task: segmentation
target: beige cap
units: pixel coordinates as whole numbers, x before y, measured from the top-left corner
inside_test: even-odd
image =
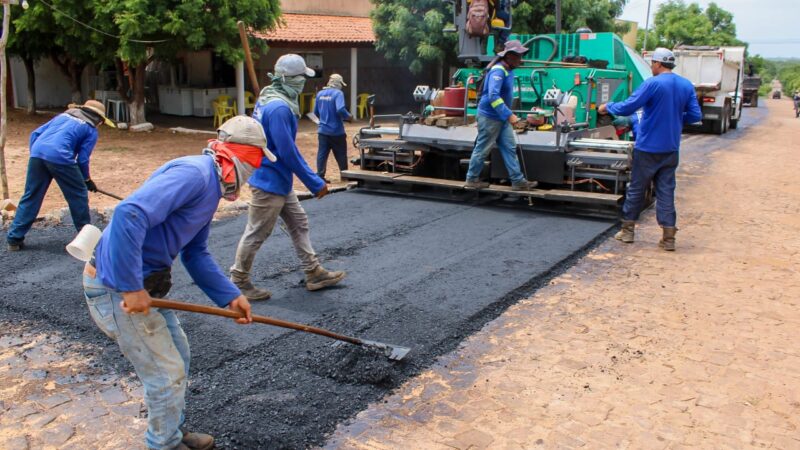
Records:
[[[262,148],[265,156],[272,162],[278,161],[273,153],[267,149],[267,141],[265,133],[260,123],[253,118],[243,115],[238,115],[228,120],[217,129],[219,141],[253,146]]]
[[[88,109],[100,115],[104,122],[104,123],[113,128],[116,128],[116,124],[112,121],[106,117],[106,113],[104,105],[100,101],[94,100],[87,100],[84,104],[79,106],[79,108],[84,109]]]
[[[333,74],[329,77],[329,81],[340,83],[341,85],[346,87],[347,85],[344,81],[342,76],[339,74]]]

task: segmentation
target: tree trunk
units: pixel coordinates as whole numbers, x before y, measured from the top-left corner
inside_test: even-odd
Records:
[[[6,141],[7,129],[7,110],[6,85],[7,71],[6,48],[8,40],[8,31],[10,24],[10,4],[4,1],[3,6],[2,33],[0,36],[0,183],[2,190],[2,199],[8,199],[10,194],[8,185],[4,150]]]
[[[27,90],[28,102],[26,110],[26,114],[32,115],[36,114],[36,88],[35,79],[34,60],[30,58],[24,58],[23,61],[25,66],[27,77]]]
[[[132,95],[129,101],[130,124],[134,125],[146,122],[145,113],[145,79],[147,62],[145,61],[133,68],[129,65],[128,69],[132,76],[133,80],[133,84]]]
[[[71,103],[80,104],[82,100],[81,83],[81,77],[85,64],[79,63],[74,60],[68,55],[57,55],[54,54],[50,57],[59,68],[64,76],[68,79],[71,91]],[[60,59],[63,56],[64,60]]]

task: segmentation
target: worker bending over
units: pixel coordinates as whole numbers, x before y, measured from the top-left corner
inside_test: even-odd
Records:
[[[319,199],[328,193],[326,182],[310,169],[297,148],[295,141],[299,115],[298,95],[303,91],[307,76],[314,76],[314,71],[307,67],[303,58],[295,54],[285,54],[278,59],[274,68],[275,73],[270,75],[272,84],[261,91],[253,115],[263,128],[267,138],[268,148],[278,157],[277,162],[265,161],[248,180],[252,193],[248,213],[248,223],[238,245],[234,265],[230,268],[231,279],[251,301],[268,299],[272,296],[269,290],[254,286],[251,280],[251,271],[256,254],[273,229],[279,216],[285,223],[305,273],[306,288],[312,291],[336,284],[346,276],[344,271],[329,272],[322,267],[311,245],[308,218],[293,189],[293,178],[296,174],[303,184]]]
[[[25,189],[12,224],[6,238],[9,252],[22,250],[25,236],[30,229],[40,211],[45,196],[53,179],[57,182],[68,204],[73,223],[78,232],[90,221],[88,191],[96,192],[97,188],[90,176],[89,164],[91,155],[98,139],[97,127],[103,123],[116,127],[105,115],[105,108],[99,101],[89,100],[83,105],[71,107],[51,120],[37,128],[30,136],[30,155],[27,171]]]
[[[523,54],[528,51],[519,40],[512,40],[505,43],[505,50],[499,52],[500,62],[490,68],[484,82],[477,115],[478,135],[470,161],[465,187],[478,189],[489,187],[489,183],[480,181],[480,176],[492,145],[496,142],[512,183],[512,190],[523,191],[533,189],[538,184],[534,181],[527,181],[521,171],[516,149],[516,144],[513,126],[521,120],[510,109],[513,100],[514,82],[513,70],[521,64]]]
[[[326,182],[330,182],[325,178],[328,155],[332,149],[340,171],[347,170],[347,141],[343,121],[352,121],[352,117],[346,108],[342,87],[347,87],[340,74],[332,74],[325,89],[318,93],[315,101],[314,114],[319,118],[318,135],[317,175]]]
[[[177,255],[196,285],[217,305],[244,314],[237,323],[251,323],[250,304],[237,287],[226,277],[209,252],[207,244],[211,223],[220,199],[234,200],[251,172],[260,166],[265,154],[274,158],[266,149],[266,139],[259,124],[250,117],[237,116],[224,123],[218,130],[218,139],[210,141],[202,155],[182,157],[168,162],[155,171],[142,186],[118,205],[95,250],[95,256],[85,267],[83,281],[85,296],[91,316],[102,331],[117,342],[122,352],[133,366],[144,387],[144,397],[148,412],[148,426],[144,440],[149,449],[211,449],[215,440],[207,434],[183,432],[185,397],[190,361],[189,343],[173,310],[150,308],[151,298],[164,298],[171,289],[171,267]]]
[[[675,57],[669,49],[659,48],[653,54],[651,66],[653,77],[646,80],[623,102],[610,102],[599,107],[598,112],[602,114],[609,113],[618,116],[630,116],[642,107],[643,111],[640,121],[635,129],[636,133],[630,184],[627,190],[622,213],[623,218],[621,231],[616,234],[615,238],[626,243],[634,242],[635,223],[643,209],[646,189],[653,183],[655,192],[657,221],[664,231],[659,246],[668,251],[675,251],[676,217],[674,194],[676,183],[676,171],[679,161],[679,149],[683,125],[698,122],[703,118],[692,83],[671,71],[675,66]]]

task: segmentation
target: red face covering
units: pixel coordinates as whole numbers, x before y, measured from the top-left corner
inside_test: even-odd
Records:
[[[222,174],[222,182],[231,184],[236,182],[236,172],[233,160],[235,157],[241,162],[249,165],[256,169],[260,167],[264,153],[262,149],[258,147],[242,144],[222,142],[212,138],[209,142],[209,147],[216,152],[217,160],[220,166]]]

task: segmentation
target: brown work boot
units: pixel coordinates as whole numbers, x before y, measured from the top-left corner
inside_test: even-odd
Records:
[[[659,247],[660,247],[667,251],[675,251],[676,248],[675,243],[675,237],[677,229],[676,227],[662,227],[663,231],[662,238],[659,242]]]
[[[634,239],[635,221],[629,220],[623,220],[620,231],[615,234],[614,238],[624,243],[633,243]]]
[[[214,439],[211,435],[202,433],[191,432],[185,433],[182,440],[182,444],[192,450],[209,450],[214,448]]]
[[[244,296],[250,301],[259,301],[268,300],[272,295],[270,291],[266,289],[259,288],[253,285],[249,278],[244,280],[238,279],[232,276],[230,279],[239,289]]]
[[[513,183],[511,187],[513,191],[530,191],[538,186],[538,181],[529,181],[525,180],[518,183]]]
[[[489,188],[491,183],[487,182],[478,180],[467,180],[465,183],[464,187],[470,189],[482,189]]]
[[[347,272],[341,271],[328,271],[319,264],[317,267],[309,271],[310,270],[305,271],[306,286],[309,291],[315,291],[326,287],[333,286],[345,278]]]

